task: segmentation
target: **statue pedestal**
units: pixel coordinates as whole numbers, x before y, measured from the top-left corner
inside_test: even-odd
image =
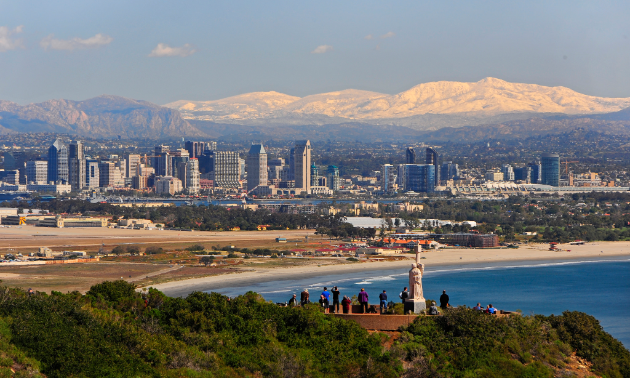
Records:
[[[419,300],[407,299],[404,304],[404,314],[408,314],[410,310],[413,314],[419,314],[421,311],[426,310],[426,304],[425,300]]]

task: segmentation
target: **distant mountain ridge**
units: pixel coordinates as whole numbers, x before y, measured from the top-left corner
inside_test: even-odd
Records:
[[[474,83],[468,83],[443,81],[420,84],[406,91],[393,95],[351,89],[308,96],[301,98],[276,92],[254,92],[213,101],[188,101],[182,100],[163,105],[170,108],[179,110],[186,119],[202,120],[220,123],[231,123],[245,125],[276,125],[325,124],[355,122],[385,125],[406,126],[421,130],[439,129],[448,125],[456,127],[530,118],[534,115],[573,114],[591,114],[615,112],[630,107],[630,98],[606,98],[585,95],[564,87],[549,87],[533,84],[511,83],[495,78],[486,78]]]
[[[13,102],[0,100],[0,132],[50,132],[106,137],[143,138],[153,138],[185,136],[200,136],[205,135],[187,122],[178,111],[160,106],[144,101],[140,101],[117,96],[104,95],[83,101],[59,100],[50,100],[45,102],[22,106]]]

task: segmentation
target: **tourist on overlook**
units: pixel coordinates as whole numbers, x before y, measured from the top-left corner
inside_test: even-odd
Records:
[[[296,307],[298,305],[297,300],[296,294],[293,294],[292,298],[289,300],[288,305],[291,307]]]
[[[344,315],[350,313],[350,310],[352,302],[350,298],[348,296],[344,296],[344,298],[341,303],[342,305]]]
[[[428,314],[431,315],[438,315],[440,314],[435,301],[432,301],[432,304],[429,309]]]
[[[386,290],[382,290],[384,291],[380,294],[379,293],[380,305],[380,310],[381,314],[387,311],[387,297]]]
[[[333,302],[333,313],[339,313],[339,308],[340,304],[339,297],[340,293],[337,286],[336,286],[332,288]]]
[[[301,305],[303,306],[311,302],[309,301],[310,295],[307,288],[303,290],[305,291],[301,292]]]
[[[480,311],[484,311],[484,310],[480,303],[476,303],[478,304],[474,307],[473,306],[473,310]]]
[[[369,298],[368,294],[363,287],[361,290],[358,296],[358,300],[361,306],[361,310],[363,314],[368,312],[368,298]]]
[[[406,286],[403,290],[399,295],[400,299],[401,299],[403,304],[404,304],[406,299],[409,298],[409,293]]]
[[[324,308],[324,313],[328,313],[328,302],[323,294],[321,294],[320,297],[319,302],[321,307]]]
[[[496,308],[494,308],[492,304],[489,304],[486,310],[487,313],[492,314],[496,314],[497,311]]]
[[[450,306],[449,303],[449,296],[447,295],[445,290],[443,290],[443,294],[440,297],[440,307],[443,309],[445,309]]]
[[[327,287],[324,287],[324,291],[320,294],[324,296],[326,303],[326,309],[329,309],[330,299],[330,293],[327,289]]]

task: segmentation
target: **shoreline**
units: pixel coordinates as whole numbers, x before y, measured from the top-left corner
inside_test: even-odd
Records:
[[[588,260],[603,261],[619,258],[630,257],[630,242],[596,242],[580,246],[561,245],[562,250],[571,248],[572,252],[557,252],[545,250],[539,245],[516,249],[457,249],[423,252],[422,256],[427,258],[423,261],[429,273],[435,267],[477,267],[481,268],[519,265],[549,262],[564,263],[576,262],[584,259]],[[185,296],[195,291],[208,291],[222,289],[228,287],[250,286],[259,283],[275,281],[286,281],[334,275],[401,269],[401,273],[406,272],[413,262],[412,255],[407,255],[410,259],[394,261],[378,261],[330,265],[269,268],[252,268],[244,271],[207,277],[168,282],[150,286],[163,292],[167,295],[176,297]]]

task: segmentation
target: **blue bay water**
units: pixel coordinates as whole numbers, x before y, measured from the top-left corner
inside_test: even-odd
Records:
[[[621,259],[563,262],[526,262],[510,265],[505,264],[440,267],[427,267],[423,280],[424,298],[437,300],[444,289],[449,294],[451,306],[464,305],[472,307],[479,301],[484,306],[491,302],[496,308],[507,310],[522,310],[524,314],[560,314],[564,311],[581,311],[594,316],[599,320],[604,329],[630,349],[630,259]],[[342,294],[351,296],[357,294],[363,286],[370,296],[370,302],[377,303],[378,294],[386,289],[390,301],[399,301],[398,295],[408,281],[408,269],[389,269],[346,274],[325,275],[297,280],[282,280],[259,283],[254,285],[233,287],[213,290],[233,297],[251,290],[260,293],[265,299],[277,302],[287,302],[294,293],[298,295],[306,287],[311,294],[311,300],[318,297],[324,287],[338,286]]]

